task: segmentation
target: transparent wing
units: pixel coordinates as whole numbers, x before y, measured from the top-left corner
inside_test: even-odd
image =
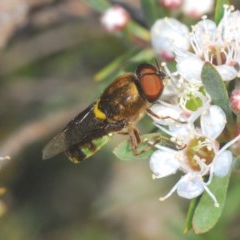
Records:
[[[48,159],[60,153],[65,151],[66,150],[65,141],[65,134],[66,133],[62,132],[57,135],[51,140],[48,143],[45,147],[44,146],[42,158],[45,160],[46,159]]]

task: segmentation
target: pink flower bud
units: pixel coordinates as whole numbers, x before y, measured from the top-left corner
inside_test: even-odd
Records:
[[[124,29],[128,23],[130,19],[130,15],[129,14],[125,9],[118,5],[115,5],[107,10],[102,16],[101,19],[101,23],[106,30],[110,32],[116,32],[120,31]]]
[[[237,114],[240,114],[240,89],[236,89],[231,93],[230,102],[230,106],[233,111]]]
[[[168,9],[172,10],[176,10],[180,8],[183,2],[183,0],[160,0],[160,2],[161,6],[162,6]]]

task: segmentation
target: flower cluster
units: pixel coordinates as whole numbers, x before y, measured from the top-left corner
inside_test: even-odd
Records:
[[[240,135],[221,148],[219,148],[220,145],[217,138],[222,132],[226,124],[226,118],[225,114],[221,108],[215,105],[211,105],[207,102],[205,102],[204,106],[197,111],[189,115],[185,123],[174,123],[174,120],[159,120],[155,119],[155,124],[163,131],[170,135],[172,139],[178,146],[182,146],[181,150],[174,150],[157,144],[157,149],[150,158],[150,167],[154,175],[153,174],[154,179],[165,177],[169,175],[174,174],[179,170],[183,172],[184,176],[179,180],[168,194],[159,200],[164,200],[170,196],[175,191],[177,191],[178,195],[185,198],[191,199],[196,197],[203,193],[204,189],[208,193],[213,200],[216,206],[218,206],[218,202],[214,195],[210,191],[208,186],[211,182],[213,175],[220,177],[223,177],[227,175],[230,169],[232,162],[232,153],[227,148],[239,139]],[[181,109],[175,108],[175,114],[173,114],[173,108],[169,108],[169,112],[162,102],[153,106],[153,111],[159,115],[163,112],[163,108],[165,108],[165,116],[177,116],[176,112],[179,111],[178,116],[182,115]],[[200,114],[200,127],[196,126],[193,121],[197,119]],[[168,129],[162,127],[164,121],[167,127],[168,125]],[[209,175],[207,181],[205,181],[205,176]]]
[[[175,49],[176,58],[178,71],[186,78],[194,78],[200,81],[200,72],[204,63],[205,62],[209,62],[214,65],[224,81],[230,81],[239,76],[240,50],[240,40],[239,36],[240,32],[240,11],[234,11],[233,6],[224,6],[225,12],[223,17],[218,26],[212,21],[205,18],[194,26],[188,38],[191,45],[191,49],[193,49],[193,53],[182,49]],[[189,64],[194,67],[189,70]],[[186,71],[188,70],[186,75]]]
[[[232,6],[224,5],[224,15],[218,26],[211,20],[207,19],[206,16],[193,27],[191,32],[189,32],[188,27],[177,20],[172,18],[160,19],[155,22],[151,29],[151,34],[152,44],[155,52],[166,60],[175,59],[177,63],[177,70],[185,79],[193,79],[201,81],[200,75],[202,67],[205,62],[209,62],[214,65],[224,81],[232,80],[238,76],[239,76],[240,52],[240,12],[235,10]]]
[[[177,20],[172,18],[157,20],[151,29],[151,37],[153,48],[156,53],[167,60],[175,60],[177,71],[172,73],[164,62],[162,65],[169,78],[165,85],[164,96],[157,103],[153,105],[151,110],[157,115],[163,118],[159,119],[152,117],[156,126],[171,137],[172,141],[176,143],[176,146],[183,146],[179,149],[173,149],[159,145],[156,146],[157,150],[152,155],[150,161],[150,167],[153,173],[154,179],[165,177],[180,171],[184,174],[166,196],[159,199],[164,200],[176,191],[179,196],[189,199],[197,197],[206,191],[213,200],[215,206],[219,206],[218,200],[210,190],[208,186],[211,182],[214,175],[218,177],[225,177],[230,171],[233,159],[232,152],[228,148],[240,139],[240,134],[225,143],[218,141],[219,136],[223,133],[227,123],[227,118],[225,112],[218,106],[212,104],[212,100],[205,89],[201,77],[202,68],[207,61],[217,70],[223,81],[229,81],[234,79],[239,76],[240,56],[240,11],[234,11],[233,6],[224,6],[224,15],[218,26],[213,21],[209,20],[205,17],[194,26],[190,32],[186,26]],[[231,97],[236,101],[231,105],[235,107],[239,105],[238,97]]]

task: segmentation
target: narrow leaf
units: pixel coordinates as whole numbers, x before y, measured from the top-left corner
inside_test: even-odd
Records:
[[[90,5],[95,9],[100,12],[103,12],[112,6],[111,5],[107,0],[86,0],[85,2]]]
[[[118,70],[120,66],[130,58],[136,54],[139,50],[138,49],[134,49],[132,50],[127,52],[123,54],[117,58],[104,68],[95,75],[94,77],[96,81],[101,81],[113,73],[117,70]]]
[[[158,17],[157,16],[157,12],[161,9],[157,6],[156,1],[152,0],[141,0],[141,4],[143,13],[148,26],[150,28]]]
[[[206,190],[200,200],[193,217],[193,228],[196,234],[205,233],[209,231],[209,230],[213,228],[218,221],[222,213],[226,198],[227,190],[229,182],[230,174],[230,172],[228,175],[223,178],[216,177],[214,176],[211,183],[209,187],[210,191],[215,195],[220,206],[219,207],[215,207],[213,203],[213,201],[207,193]]]
[[[205,88],[208,93],[211,97],[214,104],[217,105],[222,108],[226,115],[227,119],[227,125],[232,127],[233,123],[233,118],[232,113],[229,106],[229,102],[227,90],[225,85],[221,77],[217,71],[211,64],[207,62],[207,63],[204,64],[201,75],[202,80]]]
[[[126,34],[128,34],[129,35],[125,37],[128,38],[131,40],[134,38],[132,37],[139,39],[144,42],[148,43],[150,40],[150,34],[149,30],[145,28],[136,22],[134,21],[129,21],[129,22],[126,29],[125,30]]]
[[[214,15],[215,21],[215,23],[218,25],[222,18],[224,13],[224,7],[223,9],[224,4],[229,4],[229,0],[217,0],[216,2],[215,13],[215,17]]]
[[[237,156],[235,160],[234,159],[233,167],[235,171],[240,172],[240,156]]]
[[[129,59],[130,61],[135,62],[149,62],[153,60],[155,55],[152,49],[153,48],[144,48],[135,55]]]
[[[190,230],[192,229],[192,225],[194,213],[197,207],[199,200],[199,198],[194,198],[196,199],[192,199],[189,206],[187,216],[185,222],[184,231],[182,232],[186,233]]]
[[[128,67],[125,68],[125,65],[128,66],[132,65],[129,63],[139,63],[152,61],[154,58],[154,53],[151,48],[147,48],[145,49],[140,50],[138,49],[133,49],[123,54],[114,60],[104,68],[97,73],[96,74],[93,78],[97,81],[101,81],[105,79],[113,74],[119,70],[119,69],[124,67],[125,71]],[[138,64],[134,64],[134,68],[136,68]]]

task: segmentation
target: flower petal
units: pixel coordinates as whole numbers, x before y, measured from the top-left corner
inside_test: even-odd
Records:
[[[233,66],[225,65],[218,65],[220,66],[215,66],[218,72],[221,76],[221,77],[223,80],[224,81],[228,81],[232,80],[237,77],[238,73],[238,72]]]
[[[231,167],[232,161],[232,153],[228,150],[224,150],[220,155],[216,155],[215,159],[214,160],[213,172],[216,176],[221,177],[223,177],[227,175]]]
[[[198,175],[192,174],[187,174],[179,181],[178,185],[177,190],[178,195],[184,198],[191,199],[196,197],[203,193],[204,189],[204,184],[202,180],[200,179]]]
[[[151,109],[156,115],[160,117],[161,118],[157,118],[149,114],[150,118],[151,116],[155,122],[162,125],[167,125],[171,124],[175,122],[174,120],[179,120],[182,112],[182,110],[178,107],[179,106],[167,104],[169,105],[164,105],[160,103],[155,103],[151,108]]]
[[[169,131],[171,134],[171,136],[173,136],[186,143],[189,141],[190,137],[190,132],[191,134],[194,130],[194,128],[193,124],[189,123],[190,124],[181,124],[169,125]]]
[[[160,178],[176,173],[180,165],[180,163],[174,158],[175,154],[175,151],[169,152],[162,150],[156,150],[152,155],[150,159],[150,168],[154,174],[156,178]]]
[[[175,50],[177,65],[177,69],[181,76],[189,81],[194,80],[201,81],[201,71],[204,64],[204,62],[196,55],[189,52],[188,53],[181,50],[180,52],[178,48],[178,50]]]
[[[193,29],[194,35],[190,35],[191,41],[192,42],[196,43],[197,40],[197,44],[202,47],[208,42],[214,40],[214,35],[217,28],[216,23],[213,21],[209,19],[205,19],[200,21],[193,27]],[[199,49],[200,51],[202,50],[200,49]]]
[[[186,37],[189,31],[186,25],[183,24],[179,21],[173,18],[165,18],[163,19],[158,19],[154,24],[151,29],[151,39],[153,48],[156,53],[163,57],[165,57],[165,60],[172,59],[174,58],[174,55],[172,49],[175,45],[176,46],[180,48],[187,49],[189,48],[189,42],[187,37]]]
[[[223,110],[219,107],[215,105],[211,105],[210,108],[201,115],[201,120],[200,118],[201,123],[201,127],[203,134],[212,140],[216,139],[222,132],[225,127],[226,123],[226,116]]]

